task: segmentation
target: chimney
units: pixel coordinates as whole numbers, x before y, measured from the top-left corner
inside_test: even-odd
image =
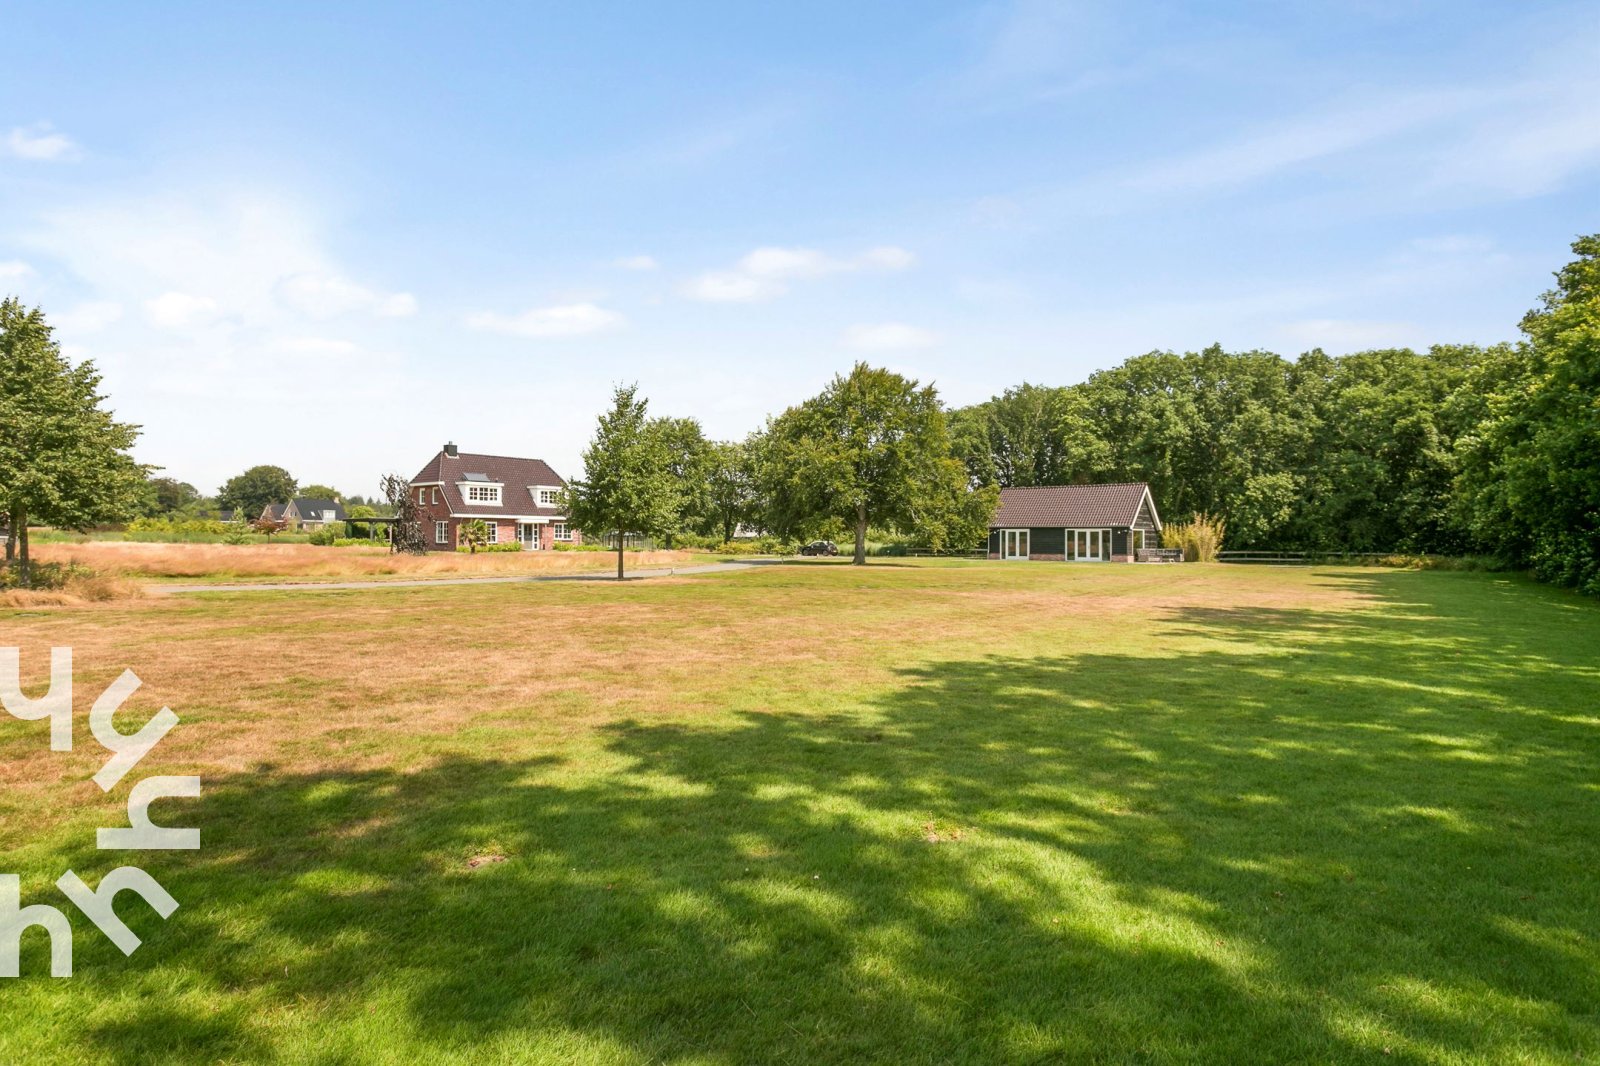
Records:
[[[447,442],[443,447],[444,454],[452,459],[458,457],[458,450],[457,445],[452,442]]]

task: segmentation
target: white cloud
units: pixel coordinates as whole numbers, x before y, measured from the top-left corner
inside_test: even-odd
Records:
[[[346,340],[313,336],[289,337],[279,343],[280,349],[290,354],[303,355],[325,355],[330,356],[353,355],[362,351],[361,347],[353,342]]]
[[[849,347],[864,351],[880,352],[928,347],[938,342],[939,336],[932,331],[904,323],[888,322],[875,324],[858,324],[850,327],[845,331],[844,342]]]
[[[733,270],[709,272],[692,279],[681,288],[686,297],[707,302],[754,302],[770,299],[786,292],[790,282],[815,279],[835,274],[863,271],[896,271],[905,269],[916,263],[913,253],[895,246],[873,247],[851,258],[837,258],[811,248],[766,246],[754,249],[740,259]]]
[[[208,297],[177,291],[169,291],[155,298],[145,301],[144,306],[147,319],[155,326],[168,329],[176,329],[213,319],[218,309],[216,301]]]
[[[7,280],[13,280],[31,276],[34,272],[32,267],[26,262],[19,260],[0,261],[0,279]]]
[[[657,269],[659,265],[656,259],[649,255],[640,254],[622,257],[613,261],[613,266],[619,269],[634,271],[652,271]]]
[[[90,301],[76,306],[66,311],[53,313],[48,317],[54,327],[65,332],[79,334],[96,332],[120,320],[123,314],[123,305],[113,301]]]
[[[468,328],[520,337],[538,339],[587,335],[615,328],[625,320],[619,313],[586,302],[531,309],[516,315],[504,315],[493,312],[478,312],[467,317]]]
[[[383,318],[409,317],[417,313],[416,299],[410,293],[383,293],[336,274],[302,273],[284,278],[279,284],[279,294],[288,306],[312,318],[323,319],[356,312],[366,313]]]
[[[7,152],[18,158],[36,161],[60,161],[74,158],[78,153],[78,145],[66,135],[53,131],[49,123],[38,123],[31,126],[12,128],[4,141]]]

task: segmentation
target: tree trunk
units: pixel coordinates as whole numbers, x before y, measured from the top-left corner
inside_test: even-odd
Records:
[[[15,515],[18,524],[12,535],[16,538],[19,548],[18,556],[20,579],[20,584],[25,588],[32,587],[32,580],[27,522],[27,516],[25,512],[19,511]]]
[[[16,549],[16,537],[15,533],[17,512],[13,511],[7,515],[7,536],[5,548],[5,561],[8,566],[14,561]]]
[[[617,581],[624,581],[624,550],[625,534],[620,528],[617,532]]]
[[[866,561],[866,539],[868,520],[865,502],[857,504],[857,516],[855,542],[855,549],[853,561],[853,565],[864,565]]]

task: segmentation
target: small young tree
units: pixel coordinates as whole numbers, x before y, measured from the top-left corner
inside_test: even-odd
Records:
[[[564,503],[571,524],[591,536],[602,536],[614,530],[617,537],[617,579],[624,579],[624,542],[629,532],[651,537],[665,536],[675,528],[679,517],[679,493],[664,435],[654,431],[646,415],[647,401],[637,397],[637,385],[617,387],[611,410],[599,416],[597,434],[583,454],[584,478],[569,484]]]
[[[271,536],[282,531],[288,526],[287,519],[263,514],[251,523],[252,527],[256,532],[264,535],[270,544]]]
[[[467,546],[469,554],[475,554],[478,549],[487,545],[488,541],[488,527],[485,521],[481,519],[473,519],[463,522],[459,527],[459,534],[460,543]]]
[[[423,533],[419,511],[408,480],[389,474],[380,478],[380,485],[388,502],[388,508],[395,521],[391,524],[390,537],[390,553],[426,554],[428,547]]]

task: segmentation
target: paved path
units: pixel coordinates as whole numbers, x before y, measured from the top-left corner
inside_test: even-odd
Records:
[[[277,592],[362,590],[392,588],[569,581],[615,581],[614,575],[602,572],[575,574],[531,575],[421,579],[360,580],[350,581],[212,584],[177,585],[169,584],[146,584],[145,589],[149,594],[166,595],[217,592],[244,592],[267,591]],[[758,564],[753,562],[728,562],[663,569],[648,569],[629,572],[626,576],[629,580],[712,573],[723,573],[749,569]]]

